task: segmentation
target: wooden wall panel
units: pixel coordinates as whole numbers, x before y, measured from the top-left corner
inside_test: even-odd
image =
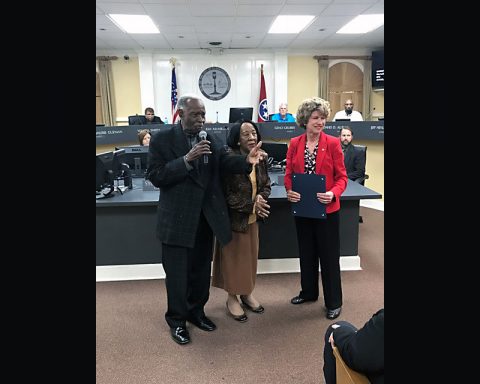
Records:
[[[329,100],[331,104],[331,114],[328,120],[331,120],[335,114],[337,112],[344,109],[344,102],[348,99],[352,99],[356,111],[363,112],[363,73],[356,65],[346,62],[334,64],[329,70]]]

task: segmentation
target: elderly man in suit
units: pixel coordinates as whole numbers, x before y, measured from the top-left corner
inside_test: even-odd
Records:
[[[177,107],[181,121],[170,129],[156,132],[151,139],[149,149],[149,165],[146,176],[160,191],[157,225],[157,236],[162,244],[162,263],[166,274],[167,308],[165,315],[173,340],[180,344],[190,343],[190,336],[186,325],[187,321],[205,331],[213,331],[217,326],[205,315],[204,308],[209,296],[213,239],[214,234],[223,246],[232,240],[227,206],[223,194],[220,180],[221,172],[240,173],[249,173],[252,166],[260,161],[266,154],[260,149],[261,141],[246,155],[228,156],[224,146],[214,136],[208,135],[206,139],[200,139],[199,134],[205,122],[205,107],[203,101],[196,96],[183,96],[178,101]]]
[[[355,181],[359,179],[363,179],[365,175],[365,166],[366,160],[365,155],[365,151],[361,151],[356,149],[352,143],[353,137],[353,130],[349,127],[343,127],[340,132],[340,138],[343,154],[344,152],[344,160],[345,166],[347,173],[347,177],[352,180]]]

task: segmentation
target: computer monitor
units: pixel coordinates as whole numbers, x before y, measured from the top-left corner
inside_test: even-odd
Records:
[[[131,145],[133,146],[115,147],[118,149],[124,150],[124,154],[122,156],[122,162],[128,165],[130,169],[132,177],[144,177],[148,166],[148,158],[149,146]]]
[[[338,118],[334,120],[337,121],[342,121],[340,122],[347,121],[351,121],[351,119],[349,118]]]
[[[285,143],[272,143],[262,142],[262,144],[261,149],[267,152],[269,160],[272,158],[274,162],[279,163],[285,160],[288,148],[287,144]]]
[[[253,112],[253,107],[246,107],[244,108],[230,108],[229,117],[229,123],[234,123],[240,120],[252,120]]]
[[[96,191],[100,190],[106,185],[112,186],[115,178],[120,172],[122,161],[123,163],[122,156],[125,150],[120,149],[121,150],[110,151],[96,154]]]
[[[372,89],[384,89],[384,49],[376,51],[373,51],[371,57],[371,68],[372,72],[371,76],[372,82]]]

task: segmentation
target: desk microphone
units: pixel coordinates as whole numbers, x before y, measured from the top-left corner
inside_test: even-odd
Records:
[[[138,114],[137,112],[136,116],[136,120],[138,125],[144,125],[141,123],[143,123]]]
[[[202,130],[199,133],[199,137],[201,140],[205,140],[207,139],[207,135],[206,131]],[[203,160],[204,164],[208,164],[208,155],[206,154],[203,155]]]

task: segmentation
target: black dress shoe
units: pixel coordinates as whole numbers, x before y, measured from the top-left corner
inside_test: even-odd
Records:
[[[240,298],[244,306],[251,311],[257,313],[263,313],[265,309],[264,308],[262,305],[256,306],[258,307],[253,307],[248,304],[243,298],[241,295]]]
[[[305,302],[312,301],[316,301],[316,299],[306,299],[299,296],[296,296],[292,298],[291,301],[292,304],[301,304]]]
[[[186,327],[178,326],[180,327],[174,327],[170,328],[170,331],[172,339],[177,343],[182,345],[185,344],[189,343],[191,341],[189,333]]]
[[[331,320],[336,318],[340,315],[341,311],[341,307],[334,309],[327,309],[327,313],[326,315],[327,319],[331,319]]]
[[[212,331],[216,329],[217,328],[215,324],[210,319],[205,316],[201,316],[203,317],[193,317],[188,320],[188,321],[196,326],[202,330],[207,331]]]

